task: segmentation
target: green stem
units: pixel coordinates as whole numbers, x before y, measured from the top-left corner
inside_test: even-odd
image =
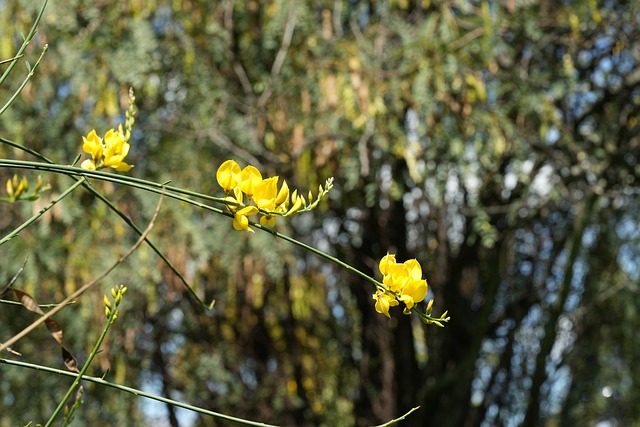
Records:
[[[402,416],[395,419],[389,421],[383,424],[374,427],[387,427],[398,422],[403,420],[409,415],[420,408],[420,406],[418,406],[411,409]]]
[[[6,109],[10,106],[20,93],[32,77],[39,66],[42,59],[48,48],[48,45],[45,45],[41,54],[37,61],[34,65],[29,71],[29,72],[23,81],[21,85],[17,88],[13,94],[6,103],[0,110],[0,115],[2,115]]]
[[[15,229],[1,240],[0,241],[0,246],[18,235],[19,233],[38,219],[54,206],[68,195],[74,190],[78,187],[84,183],[85,179],[80,179],[47,205],[25,222]]]
[[[272,425],[253,421],[235,417],[212,411],[184,403],[171,399],[147,393],[141,390],[113,383],[97,377],[88,376],[84,376],[83,380],[126,392],[136,396],[140,396],[206,415],[250,426],[265,427],[279,427]],[[62,370],[34,364],[8,359],[0,358],[0,363],[8,365],[15,366],[37,370],[62,376],[74,377],[78,374]]]
[[[355,268],[341,260],[312,246],[306,244],[296,239],[278,232],[274,230],[256,223],[252,223],[253,227],[260,229],[286,241],[298,246],[336,264],[357,275],[373,284],[379,289],[387,290],[386,286],[385,286],[374,278]]]
[[[159,193],[165,188],[167,197],[170,193],[181,194],[226,205],[229,203],[224,198],[216,197],[200,193],[169,185],[166,183],[158,183],[142,179],[100,171],[91,171],[77,167],[20,160],[4,159],[0,159],[0,167],[5,167],[47,171],[54,172],[71,176],[84,176],[110,182],[122,184],[152,192]],[[3,138],[2,142],[6,142]]]
[[[76,376],[74,381],[67,391],[67,392],[45,425],[45,427],[50,427],[54,420],[65,405],[67,401],[71,396],[76,387],[78,387],[83,376],[85,374],[94,358],[99,350],[106,336],[108,331],[113,324],[118,312],[114,304],[114,306],[109,315],[108,320],[97,342],[89,355],[87,360],[80,371]]]
[[[12,305],[19,306],[24,306],[21,302],[3,299],[0,299],[0,304]],[[38,307],[47,309],[56,307],[60,304],[54,303],[50,303],[52,304],[38,304]],[[71,302],[67,305],[75,304],[75,302]]]
[[[44,1],[34,22],[31,27],[30,31],[26,37],[17,53],[15,54],[13,59],[8,67],[0,78],[0,86],[4,82],[18,62],[19,58],[21,58],[28,45],[32,39],[35,35],[38,26],[43,16],[48,0],[44,0]]]

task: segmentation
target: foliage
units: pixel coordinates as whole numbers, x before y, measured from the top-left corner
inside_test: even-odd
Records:
[[[640,79],[638,2],[328,1],[211,2],[206,0],[143,2],[132,0],[105,3],[77,0],[51,3],[24,60],[35,61],[46,42],[50,45],[34,76],[0,118],[0,133],[62,164],[72,163],[90,129],[116,129],[126,108],[129,87],[136,88],[138,111],[127,158],[136,166],[127,174],[215,196],[219,191],[215,173],[229,157],[286,180],[292,188],[316,188],[333,175],[335,187],[313,213],[278,222],[277,231],[313,245],[373,277],[388,250],[401,259],[420,259],[436,309],[447,306],[453,317],[446,329],[431,328],[391,306],[389,319],[375,312],[371,283],[267,233],[239,233],[229,228],[231,219],[193,209],[181,201],[165,200],[150,238],[183,276],[182,280],[144,244],[106,282],[129,284],[125,307],[98,356],[95,374],[206,408],[281,425],[367,425],[381,423],[421,406],[404,421],[408,425],[584,425],[607,419],[626,425],[638,420],[638,356],[633,343],[639,323],[637,294]],[[140,237],[90,192],[60,203],[4,247],[1,270],[6,284],[29,253],[21,286],[42,301],[60,301],[109,265]],[[145,425],[156,415],[171,424],[218,425],[210,417],[191,417],[169,405],[157,407],[87,383],[85,402],[75,421],[87,425]],[[20,369],[2,366],[0,426],[48,418],[56,404],[33,393],[62,396],[67,388],[59,379],[37,373],[29,380]],[[101,292],[59,313],[71,348],[89,351],[104,320]],[[0,5],[0,59],[14,57],[37,12],[33,1],[7,0]],[[148,223],[158,197],[109,182],[91,182],[136,225]],[[34,201],[5,208],[3,236],[67,189],[68,177],[37,171],[52,188]],[[57,350],[36,332],[13,347],[36,363],[55,366]],[[2,339],[30,321],[19,307],[1,305]],[[0,99],[7,100],[23,80],[16,73],[0,87]],[[0,158],[34,160],[27,154],[1,144]],[[182,283],[186,281],[203,301],[217,300],[213,311],[204,310]],[[5,183],[18,171],[2,167],[0,177]],[[37,175],[23,172],[32,183]]]

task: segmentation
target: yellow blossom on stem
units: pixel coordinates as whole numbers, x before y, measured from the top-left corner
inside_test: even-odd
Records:
[[[397,263],[395,255],[387,254],[380,261],[379,268],[383,276],[383,284],[388,290],[380,290],[373,296],[376,301],[376,310],[388,316],[388,307],[398,305],[398,300],[403,302],[406,306],[405,313],[409,313],[416,303],[423,301],[427,294],[428,288],[426,280],[422,279],[422,270],[419,262],[415,259],[408,260],[403,263]],[[385,308],[387,311],[380,311]]]
[[[83,150],[92,157],[83,161],[81,167],[87,170],[98,170],[104,168],[113,168],[121,172],[125,172],[134,167],[124,162],[124,158],[128,155],[130,147],[127,136],[121,130],[117,131],[111,128],[105,135],[104,138],[100,138],[93,129],[86,137],[83,137]]]
[[[333,179],[329,177],[324,186],[320,185],[317,197],[313,200],[313,195],[310,191],[308,195],[309,202],[295,189],[292,194],[285,179],[278,190],[278,176],[263,178],[261,173],[256,167],[249,165],[242,169],[234,160],[227,160],[217,169],[216,178],[219,184],[228,195],[224,199],[227,204],[227,208],[234,213],[234,229],[251,231],[248,225],[250,215],[260,214],[260,225],[273,227],[277,216],[289,216],[301,211],[306,212],[316,207],[321,198],[325,196],[332,187]],[[247,203],[243,203],[244,195],[247,199]]]
[[[375,303],[375,310],[379,313],[383,314],[390,318],[389,311],[390,307],[396,306],[399,304],[393,295],[388,294],[383,291],[379,291],[373,294],[373,298],[376,302]]]

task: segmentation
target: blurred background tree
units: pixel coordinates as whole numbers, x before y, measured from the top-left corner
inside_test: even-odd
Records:
[[[403,259],[418,257],[425,269],[437,310],[448,308],[453,319],[445,329],[429,327],[395,309],[390,320],[374,311],[371,284],[261,232],[251,236],[232,231],[229,218],[215,217],[174,202],[165,203],[151,238],[205,298],[218,300],[212,313],[201,309],[170,270],[145,246],[95,292],[58,316],[70,343],[83,359],[103,322],[100,294],[120,281],[131,285],[121,316],[93,373],[113,380],[221,412],[281,425],[365,426],[386,421],[420,405],[402,426],[546,425],[630,425],[640,421],[639,315],[640,203],[640,2],[636,1],[307,1],[78,1],[52,2],[29,53],[34,57],[45,42],[51,46],[40,69],[10,110],[0,117],[0,135],[37,150],[59,163],[70,163],[81,150],[81,137],[94,127],[100,133],[122,121],[130,85],[137,93],[139,116],[132,142],[132,175],[219,195],[214,172],[227,157],[286,178],[294,188],[313,188],[332,175],[337,183],[325,208],[278,227],[374,275],[378,260],[390,250]],[[19,284],[43,302],[60,300],[117,258],[137,237],[91,195],[68,199],[36,225],[3,247],[2,278],[6,284],[28,253],[31,257]],[[78,425],[227,425],[219,421],[89,385]],[[22,425],[47,418],[68,386],[67,380],[0,366],[0,426]],[[30,0],[0,1],[0,59],[13,56],[40,5]],[[104,183],[94,184],[138,224],[148,222],[157,198]],[[30,335],[14,347],[30,362],[59,366],[58,349],[45,331]],[[33,318],[17,307],[1,305],[2,336],[7,338]],[[42,204],[3,207],[2,229],[5,234]],[[47,176],[53,187],[50,198],[70,184],[65,177]],[[2,145],[2,157],[32,159]],[[19,80],[0,87],[0,99],[6,99]],[[0,177],[6,180],[15,171],[3,170]]]

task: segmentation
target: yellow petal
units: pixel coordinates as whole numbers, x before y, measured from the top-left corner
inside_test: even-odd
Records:
[[[260,208],[269,211],[274,211],[276,206],[275,200],[277,195],[277,182],[278,176],[266,179],[261,181],[256,185],[255,190],[253,197],[256,204]]]
[[[96,166],[93,160],[92,159],[88,159],[84,161],[83,161],[81,165],[81,168],[88,170],[96,170]]]
[[[130,165],[124,162],[121,162],[116,165],[113,166],[117,171],[122,172],[126,172],[130,170],[133,166],[134,165]]]
[[[414,304],[414,301],[412,297],[408,295],[402,295],[399,297],[401,301],[405,303],[406,307],[409,309],[413,308]]]
[[[234,216],[234,220],[232,224],[233,228],[240,231],[241,230],[247,230],[253,232],[253,231],[249,226],[248,218],[244,215],[240,215],[236,213]]]
[[[419,280],[422,279],[422,271],[420,263],[415,259],[410,259],[412,260],[405,261],[404,263],[407,267],[409,274],[410,277],[415,280]]]
[[[226,160],[218,169],[216,175],[217,180],[219,185],[223,188],[225,192],[229,192],[239,184],[241,176],[241,170],[239,165],[233,160]]]
[[[257,185],[262,181],[262,176],[258,169],[253,166],[249,165],[241,171],[240,187],[245,194],[250,198],[252,198],[256,190]]]
[[[381,260],[379,264],[379,268],[381,273],[385,276],[389,274],[389,267],[392,265],[396,264],[396,262],[395,255],[392,255],[388,253]]]
[[[274,216],[263,215],[260,219],[260,225],[264,226],[275,227],[275,218]]]
[[[393,264],[388,267],[388,276],[385,276],[386,281],[385,284],[387,284],[392,291],[396,292],[400,292],[407,282],[409,278],[408,274],[408,270],[405,264]]]
[[[103,161],[104,167],[110,167],[118,170],[119,166],[121,171],[125,171],[129,169],[126,164],[122,165],[121,164],[128,153],[130,148],[130,144],[126,143],[122,135],[111,128],[105,135],[103,142],[105,146],[104,153],[104,159]]]

